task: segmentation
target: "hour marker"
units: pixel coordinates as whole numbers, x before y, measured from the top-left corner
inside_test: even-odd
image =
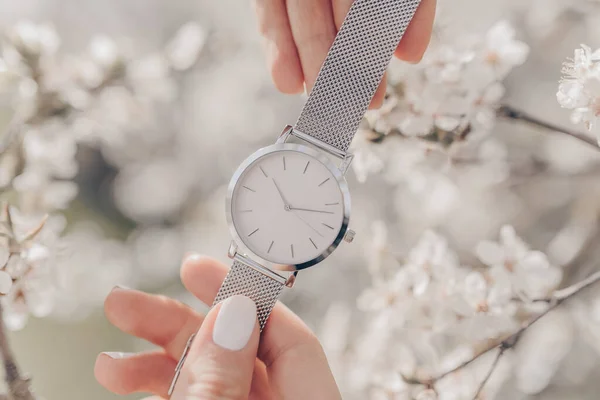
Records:
[[[272,249],[274,242],[275,241],[272,241],[267,251],[267,253],[270,253],[271,248]]]
[[[317,249],[318,249],[317,245],[316,245],[312,239],[313,238],[309,238],[310,242],[312,243],[316,250]]]
[[[304,169],[303,174],[305,174],[310,163],[310,161],[308,161]]]
[[[286,170],[286,160],[284,155],[283,158],[283,169]]]
[[[326,183],[326,182],[330,180],[330,178],[328,178],[322,182],[318,185],[319,187]]]
[[[241,210],[238,212],[243,213],[248,213],[254,211],[250,209],[248,210]]]
[[[294,248],[292,243],[290,246],[291,250],[291,255],[293,259],[294,257]]]
[[[252,235],[258,231],[259,231],[259,228],[257,228],[257,229],[253,231],[249,234],[248,233],[248,237],[252,236]]]
[[[322,224],[330,229],[334,230],[335,229],[331,226],[325,223],[322,223]]]
[[[268,178],[268,176],[266,172],[265,171],[262,166],[259,166],[260,169],[266,178]]]
[[[325,204],[326,206],[337,205],[340,203],[338,202],[334,202],[336,203],[327,203]]]
[[[256,192],[256,191],[244,185],[243,187],[246,188],[246,189],[251,191],[252,192]]]

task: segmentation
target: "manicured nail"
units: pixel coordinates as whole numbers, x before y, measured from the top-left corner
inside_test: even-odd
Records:
[[[214,343],[223,348],[233,351],[237,351],[243,349],[248,343],[257,322],[256,304],[249,298],[242,295],[236,295],[229,298],[222,303],[213,328],[213,339]]]
[[[111,358],[111,359],[115,359],[115,360],[127,358],[132,356],[136,354],[135,353],[115,352],[104,352],[101,354],[103,354]]]
[[[118,284],[120,285],[115,285],[112,290],[112,291],[117,290],[130,290],[130,288],[123,285]]]

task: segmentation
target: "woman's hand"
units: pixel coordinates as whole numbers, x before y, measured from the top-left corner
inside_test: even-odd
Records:
[[[168,398],[167,393],[177,363],[191,334],[197,333],[172,399],[233,400],[248,399],[267,400],[284,398],[288,400],[328,400],[341,398],[322,349],[316,337],[297,316],[280,303],[275,306],[260,339],[254,303],[246,297],[235,296],[215,307],[205,317],[179,302],[169,298],[116,287],[106,299],[105,311],[109,320],[120,330],[160,346],[159,350],[136,354],[108,352],[100,354],[96,362],[95,373],[97,380],[108,389],[118,394],[145,392],[154,394],[153,400]],[[214,260],[194,255],[184,261],[181,272],[182,281],[186,288],[203,302],[211,304],[227,272],[227,267]]]
[[[263,37],[266,45],[267,61],[274,83],[282,93],[301,93],[306,85],[306,91],[310,92],[323,62],[336,35],[349,10],[353,0],[254,0],[260,33]],[[395,53],[396,57],[406,61],[415,63],[420,61],[429,43],[436,7],[436,0],[422,0],[418,9]],[[386,78],[385,76],[372,101],[371,107],[377,108],[382,104],[385,93]]]

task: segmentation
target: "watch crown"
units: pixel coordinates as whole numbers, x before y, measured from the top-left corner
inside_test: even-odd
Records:
[[[347,230],[347,231],[344,236],[344,241],[351,243],[354,239],[356,232],[352,230]]]

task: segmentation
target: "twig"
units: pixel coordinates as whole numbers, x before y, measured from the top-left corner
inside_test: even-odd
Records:
[[[600,271],[597,271],[581,281],[565,288],[560,290],[555,291],[553,297],[554,298],[560,301],[563,301],[571,297],[590,286],[594,284],[600,280]]]
[[[488,372],[483,380],[480,384],[473,398],[473,400],[477,400],[479,397],[487,382],[488,382],[496,368],[498,364],[500,359],[504,353],[507,349],[507,347],[501,346],[498,351],[490,367]]]
[[[497,111],[497,116],[503,118],[514,121],[523,122],[534,127],[541,128],[555,132],[565,134],[581,141],[593,147],[597,150],[600,150],[600,148],[595,140],[587,135],[579,132],[571,131],[559,126],[541,120],[515,108],[508,105],[501,105]]]
[[[504,104],[499,106],[496,110],[496,117],[514,122],[523,123],[539,129],[567,135],[580,141],[592,147],[596,150],[600,150],[600,146],[595,139],[584,133],[569,130],[563,127],[544,121],[525,112],[517,109],[512,106]],[[445,131],[435,127],[429,134],[420,137],[422,141],[436,143],[446,150],[451,147],[454,143],[466,140],[472,130],[471,123],[451,131]],[[380,143],[384,140],[386,136],[398,135],[404,138],[413,138],[413,135],[406,135],[396,127],[388,132],[381,132],[373,128],[367,130],[368,134],[367,139],[374,143]]]
[[[500,348],[501,352],[499,352],[500,357],[506,350],[515,346],[525,331],[534,324],[550,312],[569,299],[594,284],[600,282],[600,270],[581,281],[563,289],[555,291],[550,297],[534,300],[546,302],[549,304],[548,308],[523,324],[516,332],[500,338],[492,340],[472,357],[455,367],[434,377],[402,377],[407,383],[424,385],[430,387],[440,380],[447,376],[456,372],[469,365],[484,355],[495,349]]]
[[[0,354],[3,360],[5,372],[5,378],[9,393],[6,397],[7,400],[36,400],[30,389],[30,383],[29,379],[22,377],[20,371],[9,343],[3,318],[3,308],[0,302]]]

